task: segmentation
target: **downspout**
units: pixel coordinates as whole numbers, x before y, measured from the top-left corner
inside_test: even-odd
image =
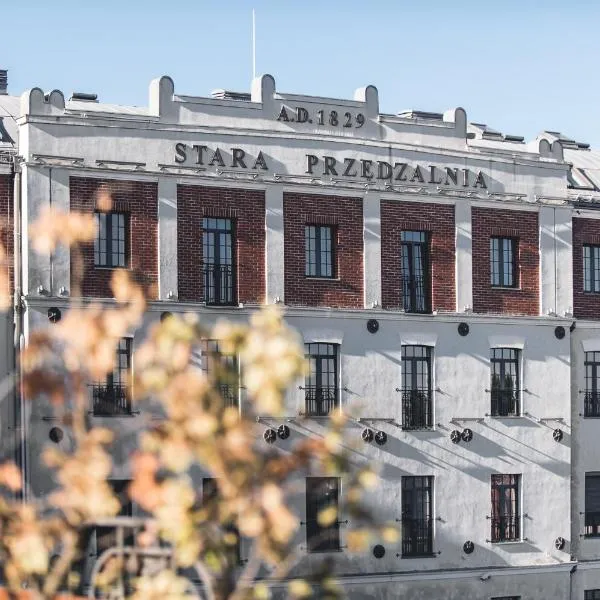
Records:
[[[21,217],[22,207],[22,173],[20,161],[20,157],[16,156],[13,159],[14,184],[13,227],[14,282],[14,297],[13,301],[14,323],[14,369],[15,377],[14,430],[16,435],[15,454],[16,463],[20,468],[23,485],[23,489],[21,493],[21,499],[25,502],[27,495],[27,477],[25,437],[25,414],[22,393],[22,372],[20,366],[20,358],[23,342],[23,313],[24,309],[22,295],[22,221]]]

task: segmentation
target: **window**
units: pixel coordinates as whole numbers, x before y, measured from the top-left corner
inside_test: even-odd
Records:
[[[432,543],[433,539],[432,496],[433,477],[427,476],[402,476],[402,557],[421,556],[431,555],[433,551]]]
[[[305,225],[305,276],[316,277],[331,278],[335,277],[334,260],[334,228],[330,226]]]
[[[512,238],[490,237],[490,244],[491,285],[495,287],[516,287],[516,274],[517,240]]]
[[[97,232],[94,245],[94,262],[95,266],[112,268],[121,267],[127,267],[129,262],[129,243],[128,238],[129,230],[129,215],[121,212],[95,213]]]
[[[210,339],[201,341],[202,355],[201,367],[204,372],[210,379],[217,379],[219,391],[226,407],[228,406],[237,407],[239,398],[238,367],[236,356],[230,355],[222,355],[218,340]]]
[[[491,475],[491,501],[492,505],[491,524],[491,542],[497,542],[516,541],[520,540],[520,512],[519,489],[520,475],[511,474],[505,475]]]
[[[203,262],[204,300],[207,304],[222,305],[234,305],[236,301],[234,290],[234,259],[233,236],[233,224],[231,219],[217,218],[203,218]]]
[[[306,482],[306,512],[307,544],[308,552],[315,552],[336,551],[340,549],[339,523],[339,479],[334,477],[307,477]],[[332,506],[338,510],[338,515],[332,524],[325,526],[319,524],[318,516],[321,511]]]
[[[585,590],[584,593],[584,600],[600,600],[600,589],[594,589],[590,590]]]
[[[584,281],[584,291],[591,292],[600,293],[600,246],[590,245],[583,245],[583,259]]]
[[[519,371],[519,363],[520,353],[518,349],[508,348],[491,348],[491,416],[516,416],[520,414],[519,400],[520,396]]]
[[[133,513],[132,503],[127,494],[127,490],[131,480],[109,480],[108,482],[112,489],[114,494],[118,497],[121,507],[117,516],[124,517],[131,517]],[[117,532],[115,527],[95,527],[96,541],[96,556],[100,556],[105,551],[117,545]],[[131,544],[133,537],[129,535],[125,537],[124,544]]]
[[[127,389],[127,382],[131,372],[131,356],[132,340],[129,338],[122,338],[118,343],[116,351],[115,364],[112,372],[108,374],[105,382],[100,384],[94,384],[93,389],[93,414],[101,416],[113,416],[118,415],[131,414],[131,404]]]
[[[416,313],[431,313],[430,298],[430,278],[428,233],[419,231],[402,231],[401,236],[401,267],[403,308],[405,312]]]
[[[403,345],[402,350],[402,429],[423,429],[432,427],[432,371],[431,367],[432,355],[432,348],[427,346],[417,346]]]
[[[600,352],[585,352],[585,359],[584,363],[585,369],[585,378],[584,413],[584,417],[600,417],[600,399],[598,385],[600,377]]]
[[[227,558],[231,564],[237,564],[241,562],[240,539],[240,535],[236,526],[232,523],[223,525],[223,540],[227,547]],[[218,514],[218,504],[219,492],[217,484],[217,479],[213,478],[203,478],[202,483],[202,498],[203,504],[207,504],[211,510]],[[212,521],[218,521],[220,517],[216,516]]]
[[[305,412],[307,416],[326,416],[338,407],[338,348],[337,344],[317,343],[305,344],[305,355],[309,363],[310,371],[306,379],[305,392]]]
[[[587,537],[596,537],[600,536],[600,473],[591,473],[585,475],[585,526],[584,535]]]

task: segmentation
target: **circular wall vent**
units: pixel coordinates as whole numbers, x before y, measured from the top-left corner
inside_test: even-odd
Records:
[[[555,337],[560,340],[561,338],[562,340],[565,336],[565,328],[562,326],[557,326],[555,329]]]
[[[362,431],[361,436],[364,442],[368,443],[372,442],[374,438],[374,431],[368,428],[366,428]]]
[[[566,541],[563,537],[557,537],[555,540],[554,544],[556,549],[558,550],[562,550],[565,547]]]
[[[168,311],[163,311],[160,316],[160,320],[161,322],[168,318],[172,316],[172,312]]]
[[[474,550],[474,544],[472,541],[468,540],[463,545],[463,549],[464,553],[469,554],[471,554]]]
[[[56,323],[60,321],[61,319],[61,311],[59,308],[55,307],[50,307],[47,312],[48,318],[51,323]]]
[[[473,438],[473,432],[470,428],[466,428],[462,431],[461,435],[461,439],[465,442],[470,442]]]
[[[461,438],[461,432],[457,430],[453,430],[450,434],[450,438],[452,442],[456,444],[460,442]]]
[[[375,442],[379,445],[384,445],[387,441],[387,435],[386,433],[382,431],[378,431],[375,435]]]
[[[458,332],[460,336],[467,336],[469,333],[470,329],[468,324],[464,322],[461,322],[458,326]]]
[[[264,431],[263,437],[266,443],[271,444],[275,442],[276,438],[276,431],[270,428]]]
[[[367,329],[370,333],[374,334],[375,333],[379,330],[379,324],[378,320],[374,319],[369,319],[367,323]]]
[[[281,439],[287,439],[290,435],[290,430],[288,426],[284,424],[283,424],[279,426],[277,431],[278,435]]]
[[[563,437],[563,431],[560,429],[555,429],[553,432],[553,439],[557,442],[558,442],[562,441]]]
[[[381,558],[385,555],[385,549],[383,545],[379,544],[374,546],[373,550],[373,554],[376,558],[380,559]]]
[[[58,443],[63,440],[64,434],[61,428],[57,427],[54,427],[50,429],[49,434],[49,438],[52,442],[57,443]]]

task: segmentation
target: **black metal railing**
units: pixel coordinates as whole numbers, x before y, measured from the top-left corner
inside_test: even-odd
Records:
[[[338,405],[338,391],[337,387],[326,387],[308,386],[304,388],[305,390],[305,412],[306,416],[328,416]]]
[[[585,524],[584,535],[587,537],[593,537],[600,536],[600,512],[585,512]]]
[[[404,311],[410,313],[431,313],[431,308],[429,298],[427,278],[423,277],[401,276],[402,288],[402,298]]]
[[[126,415],[131,414],[131,403],[127,393],[126,387],[122,385],[92,385],[93,395],[93,414],[101,416]]]
[[[600,393],[590,391],[586,391],[584,397],[584,417],[600,417]]]
[[[520,515],[512,515],[510,516],[499,516],[491,518],[491,541],[495,542],[516,541],[520,540]]]
[[[402,517],[402,557],[431,555],[433,552],[433,522],[431,518],[426,518],[416,519]]]
[[[239,389],[237,386],[226,384],[219,384],[218,388],[225,407],[238,407],[239,403]]]
[[[431,390],[424,388],[402,389],[402,428],[407,430],[412,429],[426,429],[433,427],[432,410],[432,394]]]
[[[340,549],[340,532],[339,521],[327,526],[320,526],[317,521],[309,521],[306,522],[307,530],[307,546],[309,552],[314,552],[337,551]]]
[[[520,413],[519,399],[520,393],[518,389],[491,389],[491,416],[518,416]]]
[[[203,264],[204,300],[207,304],[224,305],[231,305],[236,303],[236,299],[234,281],[234,269],[232,264]]]

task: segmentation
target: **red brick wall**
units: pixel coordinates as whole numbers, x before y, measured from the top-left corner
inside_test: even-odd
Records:
[[[574,316],[579,318],[592,319],[600,319],[600,294],[591,292],[584,292],[583,288],[584,284],[583,261],[583,244],[600,245],[600,220],[580,218],[573,218],[573,288]]]
[[[537,212],[473,207],[472,211],[473,291],[473,311],[479,313],[513,314],[534,316],[539,314],[539,229]],[[517,276],[517,288],[495,288],[491,286],[490,257],[490,238],[493,236],[518,238]]]
[[[95,212],[97,200],[105,193],[109,194],[112,200],[113,209],[129,213],[129,234],[130,268],[136,280],[143,284],[150,299],[156,299],[158,295],[158,186],[156,182],[115,180],[70,177],[70,209],[82,212]],[[81,289],[82,296],[95,297],[113,297],[110,285],[113,269],[94,267],[94,246],[92,242],[82,247],[84,273]],[[76,269],[73,251],[71,257],[71,286],[74,291]]]
[[[13,225],[13,198],[14,184],[12,175],[0,175],[0,240],[6,252],[6,257],[4,262],[0,262],[0,267],[7,276],[10,288],[7,292],[12,293],[14,281],[14,267],[13,258],[14,248]]]
[[[400,202],[389,200],[381,200],[381,248],[382,308],[397,310],[402,307],[401,262],[401,234],[402,230],[428,231],[430,236],[430,247],[432,306],[433,310],[456,311],[455,280],[455,223],[454,206],[448,205],[424,203]]]
[[[178,291],[179,299],[185,301],[203,301],[202,252],[202,217],[221,217],[233,219],[235,225],[235,262],[237,269],[236,277],[238,292],[238,302],[243,303],[256,304],[265,303],[265,200],[263,191],[183,185],[177,187],[178,215]]]
[[[285,279],[285,301],[286,305],[319,306],[341,308],[364,308],[363,279],[363,214],[362,199],[349,197],[288,193],[284,193],[283,201],[284,209],[284,257]],[[305,276],[305,228],[307,224],[333,225],[335,238],[335,279],[310,278]]]

